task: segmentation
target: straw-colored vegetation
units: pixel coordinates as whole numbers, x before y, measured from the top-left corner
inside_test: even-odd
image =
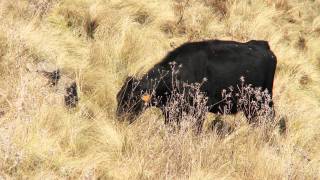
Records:
[[[0,0],[0,179],[137,179],[320,179],[320,6],[320,0],[125,0]],[[133,124],[119,123],[115,116],[116,101],[115,96],[127,75],[140,75],[162,59],[167,52],[187,41],[197,41],[207,39],[235,40],[244,42],[253,39],[267,40],[278,59],[277,69],[274,84],[274,100],[278,119],[283,116],[287,117],[287,132],[285,136],[280,136],[276,128],[266,134],[258,127],[250,127],[245,121],[242,114],[223,118],[235,124],[235,132],[223,139],[207,131],[198,136],[188,133],[168,133],[163,123],[164,119],[158,109],[152,108],[148,110]],[[57,64],[64,74],[76,80],[80,97],[79,106],[71,111],[63,106],[60,95],[55,92],[54,87],[47,86],[45,78],[34,72],[30,72],[26,69],[27,64],[34,64],[44,60]],[[208,120],[213,118],[210,114]]]

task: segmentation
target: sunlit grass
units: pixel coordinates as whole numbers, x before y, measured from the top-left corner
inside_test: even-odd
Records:
[[[214,0],[156,0],[152,1],[126,0],[21,0],[17,1],[4,0],[0,2],[0,178],[61,179],[95,178],[110,179],[289,179],[319,179],[320,159],[319,131],[320,109],[320,1],[278,0],[230,0],[226,1]],[[267,139],[260,128],[249,127],[242,114],[224,117],[223,120],[238,125],[234,132],[225,138],[221,138],[206,130],[199,137],[191,133],[179,134],[168,133],[159,109],[153,108],[149,109],[132,124],[118,121],[115,117],[116,95],[124,80],[129,75],[140,76],[165,56],[167,52],[187,41],[214,39],[245,41],[253,39],[267,40],[278,59],[277,69],[274,85],[274,100],[278,119],[287,116],[287,135],[279,136],[277,128],[269,133]],[[77,82],[80,99],[78,107],[72,110],[66,109],[63,105],[63,96],[47,85],[45,79],[38,74],[27,70],[27,64],[35,64],[44,60],[57,64],[64,74]],[[214,115],[210,114],[206,121],[211,121]]]

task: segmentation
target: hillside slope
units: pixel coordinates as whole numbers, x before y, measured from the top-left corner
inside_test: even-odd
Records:
[[[129,0],[0,0],[0,178],[58,179],[230,179],[320,179],[320,174],[320,41],[320,0],[314,0]],[[162,59],[168,52],[186,41],[198,41],[206,39],[216,39],[233,40],[244,42],[253,39],[267,40],[278,59],[274,88],[274,98],[278,119],[283,116],[287,117],[287,135],[279,136],[276,129],[266,135],[260,128],[254,128],[247,125],[241,114],[234,117],[225,117],[225,121],[231,121],[238,125],[235,132],[222,139],[208,132],[196,137],[191,133],[173,134],[167,133],[159,110],[151,109],[146,112],[133,124],[120,123],[115,117],[116,101],[115,97],[125,78],[129,75],[140,75]],[[80,99],[78,108],[69,110],[61,104],[61,95],[52,87],[48,86],[45,78],[34,72],[29,72],[27,66],[46,60],[56,65],[67,76],[77,82]]]

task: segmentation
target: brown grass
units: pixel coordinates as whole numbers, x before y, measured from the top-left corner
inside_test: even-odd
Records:
[[[168,0],[155,1],[121,0],[44,0],[20,1],[1,0],[0,8],[0,179],[198,179],[318,179],[320,166],[319,124],[320,114],[320,41],[320,1],[232,0],[228,1],[210,0],[203,1],[195,0],[184,1]],[[254,39],[267,40],[279,60],[274,85],[274,100],[278,119],[283,116],[287,117],[287,136],[280,136],[277,129],[270,131],[267,139],[262,127],[250,128],[242,114],[223,117],[223,120],[236,125],[236,129],[229,136],[222,138],[206,131],[199,136],[189,133],[172,134],[167,132],[163,123],[164,119],[158,109],[150,108],[133,124],[121,123],[115,118],[116,94],[127,75],[140,75],[158,62],[170,50],[187,41],[194,41],[213,38],[243,41]],[[28,63],[34,64],[43,60],[53,62],[67,75],[76,80],[80,97],[79,106],[71,111],[62,106],[60,96],[41,76],[26,69]],[[209,114],[204,127],[213,119],[215,115]]]

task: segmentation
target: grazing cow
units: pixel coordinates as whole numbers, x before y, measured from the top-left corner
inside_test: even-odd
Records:
[[[124,84],[117,95],[118,106],[117,107],[117,116],[119,117],[124,114],[128,115],[130,121],[134,120],[136,116],[142,112],[145,106],[146,102],[151,102],[150,104],[164,109],[172,90],[172,62],[182,66],[176,78],[181,82],[195,83],[199,83],[206,79],[206,81],[201,87],[201,91],[205,93],[208,98],[207,105],[210,112],[217,113],[220,111],[219,107],[223,98],[221,92],[231,86],[236,87],[240,84],[240,77],[244,77],[247,84],[251,84],[254,87],[259,87],[263,90],[267,89],[272,98],[272,93],[273,83],[276,66],[276,58],[274,54],[270,49],[268,42],[254,40],[244,43],[232,41],[210,40],[208,41],[186,43],[177,48],[169,53],[162,61],[157,64],[150,70],[139,80],[132,77],[127,78]],[[160,80],[156,87],[152,87],[151,79],[155,79]],[[233,106],[230,113],[233,114],[237,112],[237,107]],[[156,104],[151,101],[155,98],[160,99]],[[160,72],[169,72],[165,77]],[[238,103],[235,99],[233,103]],[[272,108],[273,104],[268,105]]]

